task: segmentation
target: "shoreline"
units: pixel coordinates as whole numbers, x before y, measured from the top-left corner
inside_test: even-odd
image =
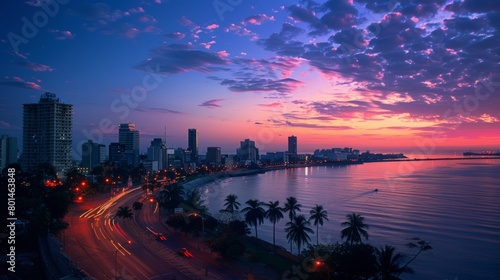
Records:
[[[486,157],[458,157],[454,158],[450,157],[438,158],[416,158],[390,159],[379,161],[365,161],[365,163],[388,162],[393,162],[420,161],[424,161],[445,160],[468,160],[489,159],[500,159],[500,157],[498,156],[490,156]]]
[[[494,156],[490,156],[488,157],[462,157],[452,158],[448,157],[440,158],[416,158],[390,159],[378,161],[367,161],[345,162],[330,162],[326,163],[304,164],[297,164],[284,166],[266,167],[256,169],[252,169],[229,171],[206,175],[200,175],[200,177],[184,183],[182,185],[187,192],[195,188],[224,179],[235,177],[247,176],[261,174],[271,171],[288,169],[309,167],[322,166],[342,166],[355,165],[367,163],[395,162],[428,161],[458,160],[467,160],[490,159],[495,159],[500,160],[500,157]]]

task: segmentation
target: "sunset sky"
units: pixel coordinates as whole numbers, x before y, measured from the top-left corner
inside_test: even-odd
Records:
[[[22,104],[37,102],[44,91],[54,92],[64,102],[74,105],[73,145],[76,150],[88,138],[107,144],[118,141],[117,127],[120,123],[133,122],[141,133],[141,152],[145,152],[152,138],[164,136],[165,125],[168,147],[187,147],[187,128],[199,128],[200,154],[205,154],[206,146],[221,146],[223,153],[233,153],[244,138],[253,139],[261,152],[286,150],[288,135],[298,135],[299,152],[311,152],[318,148],[346,147],[394,152],[423,149],[500,149],[500,1],[491,0],[353,1],[336,0],[324,1],[202,0],[84,1],[54,0],[46,7],[41,0],[3,1],[0,13],[0,133],[18,137],[22,150]]]

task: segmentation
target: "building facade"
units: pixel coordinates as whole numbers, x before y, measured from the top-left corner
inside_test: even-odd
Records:
[[[237,155],[240,161],[240,163],[257,163],[259,159],[259,149],[255,147],[255,142],[250,140],[251,139],[244,139],[246,140],[240,142],[240,148],[237,148]]]
[[[17,155],[18,151],[18,145],[17,138],[8,136],[9,135],[2,135],[0,138],[0,172],[10,164],[19,162],[18,161]]]
[[[221,164],[221,148],[219,147],[207,147],[206,160],[207,163],[213,165],[217,165]]]
[[[194,128],[190,129],[188,129],[188,150],[192,151],[191,152],[191,161],[196,162],[198,158],[199,147],[198,138],[198,130]]]
[[[124,156],[127,160],[127,164],[134,166],[139,165],[139,158],[140,136],[140,132],[135,128],[135,124],[128,123],[126,124],[120,124],[119,129],[119,143],[125,146]]]
[[[36,169],[39,163],[48,163],[55,167],[58,172],[64,172],[72,167],[72,127],[73,105],[60,102],[54,93],[45,92],[40,98],[38,103],[23,105],[23,152],[21,161],[23,169],[28,171]]]
[[[157,164],[156,169],[152,168],[153,171],[161,170],[169,168],[168,167],[168,163],[167,152],[166,148],[165,143],[161,138],[154,138],[151,142],[150,146],[147,151],[147,161],[150,162],[157,162]]]
[[[288,137],[288,153],[292,155],[297,155],[297,137],[293,135]]]
[[[85,171],[90,172],[96,167],[100,166],[101,164],[105,162],[106,158],[106,149],[105,145],[101,144],[95,143],[91,140],[87,140],[89,141],[82,144],[82,159],[81,166]]]
[[[125,146],[124,144],[116,143],[110,143],[109,148],[109,158],[110,164],[116,165],[120,165],[128,163],[127,162],[125,158]]]

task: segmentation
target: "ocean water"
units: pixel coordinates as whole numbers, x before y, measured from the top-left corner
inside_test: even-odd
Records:
[[[223,208],[224,198],[229,194],[236,194],[243,208],[247,199],[258,199],[265,202],[279,200],[282,207],[287,197],[294,196],[302,206],[302,214],[309,216],[310,209],[316,204],[321,204],[328,212],[329,221],[319,228],[319,243],[340,242],[341,222],[345,221],[346,214],[354,212],[362,214],[369,227],[369,243],[378,247],[388,244],[395,246],[399,252],[412,254],[405,245],[413,236],[430,242],[434,249],[420,255],[411,265],[417,274],[413,275],[404,274],[402,278],[411,280],[440,279],[458,280],[469,279],[500,279],[500,159],[470,160],[366,163],[362,165],[299,168],[274,171],[252,176],[229,178],[201,187],[210,212],[214,213]],[[276,225],[276,244],[289,249],[284,228],[287,221],[287,216]],[[267,221],[258,228],[259,237],[272,243],[272,225]],[[311,243],[316,244],[316,234],[312,234]],[[298,249],[294,246],[293,253]]]

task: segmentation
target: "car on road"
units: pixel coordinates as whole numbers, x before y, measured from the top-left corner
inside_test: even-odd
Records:
[[[166,241],[167,239],[164,234],[160,233],[157,233],[156,238],[156,240],[161,241]]]
[[[188,258],[192,258],[194,256],[185,248],[181,248],[179,249],[178,249],[177,253],[182,256],[184,256]]]

